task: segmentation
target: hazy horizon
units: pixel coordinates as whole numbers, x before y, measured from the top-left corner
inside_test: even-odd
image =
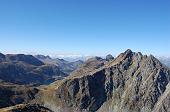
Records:
[[[103,53],[99,54],[83,54],[67,53],[46,53],[30,52],[1,52],[0,50],[0,53],[7,54],[21,54],[32,55],[34,56],[39,55],[50,56],[52,58],[57,58],[69,60],[70,59],[77,59],[75,60],[80,59],[84,59],[82,60],[87,59],[89,58],[87,57],[93,57],[98,56],[104,58],[108,55],[110,54],[115,57],[116,57],[121,53],[125,52],[125,50],[123,50],[117,53],[111,52],[113,53],[109,53],[101,54]],[[153,55],[158,58],[170,58],[170,55],[157,55],[150,53],[142,52],[140,52],[144,55],[149,55],[147,56],[152,55]],[[133,52],[139,52],[141,51],[135,51],[131,49]]]

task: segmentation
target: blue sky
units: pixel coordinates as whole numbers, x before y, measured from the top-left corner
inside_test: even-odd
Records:
[[[129,48],[135,51],[140,51],[144,53],[158,55],[170,55],[170,0],[0,0],[0,52],[7,53],[29,53],[52,54],[73,54],[96,55],[102,55],[110,53],[115,54],[122,52]]]

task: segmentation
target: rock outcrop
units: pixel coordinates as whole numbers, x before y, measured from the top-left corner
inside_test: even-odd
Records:
[[[42,106],[38,104],[19,104],[21,105],[17,105],[15,106],[2,109],[0,109],[1,112],[54,112],[49,109]]]
[[[110,61],[114,59],[114,57],[110,54],[106,56],[106,61]]]

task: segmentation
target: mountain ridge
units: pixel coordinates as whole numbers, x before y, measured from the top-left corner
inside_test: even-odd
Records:
[[[31,55],[17,54],[9,54],[5,55],[1,54],[0,59],[0,79],[9,82],[19,84],[42,84],[49,83],[55,80],[56,79],[51,76],[64,76],[62,77],[68,76],[64,73],[56,66],[48,64],[48,65],[43,63],[43,62]]]
[[[72,62],[67,61],[63,59],[57,58],[52,58],[49,56],[40,55],[36,55],[35,57],[43,62],[47,64],[52,64],[58,66],[64,73],[69,74],[72,72],[78,67],[82,64],[83,64],[83,61],[81,60],[79,60]]]
[[[170,78],[170,73],[169,68],[161,64],[159,60],[157,60],[154,56],[150,55],[150,56],[143,55],[139,52],[140,53],[135,53],[128,49],[128,50],[123,53],[121,53],[118,57],[95,70],[91,72],[87,72],[87,75],[80,74],[80,76],[76,77],[69,77],[60,82],[57,86],[54,85],[55,90],[52,90],[55,95],[55,101],[51,102],[56,102],[59,107],[64,108],[56,111],[63,112],[69,109],[73,111],[83,112],[85,111],[89,112],[102,111],[110,112],[111,111],[119,111],[123,112],[128,111],[133,112],[140,111],[138,112],[147,111],[153,111],[155,107],[154,107],[163,93],[166,91],[166,86],[168,85]]]
[[[109,56],[109,58],[103,59],[99,57],[94,57],[87,60],[67,77],[62,80],[56,81],[49,85],[43,86],[39,89],[39,91],[36,95],[35,99],[31,100],[28,104],[38,104],[55,112],[117,112],[165,112],[170,111],[170,75],[170,69],[159,61],[159,60],[152,55],[144,55],[140,52],[133,52],[129,49],[115,57]]]

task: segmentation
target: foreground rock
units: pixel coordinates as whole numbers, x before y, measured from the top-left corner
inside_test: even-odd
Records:
[[[106,61],[110,61],[114,59],[114,57],[110,54],[106,56]]]
[[[1,80],[0,85],[0,108],[8,107],[9,106],[13,106],[17,104],[25,103],[29,103],[31,100],[35,99],[35,95],[40,91],[36,88],[31,86],[19,85],[11,83],[6,82],[2,82]]]
[[[0,109],[0,112],[54,112],[49,109],[37,104],[19,104],[21,105],[17,105],[15,106],[2,109]]]

